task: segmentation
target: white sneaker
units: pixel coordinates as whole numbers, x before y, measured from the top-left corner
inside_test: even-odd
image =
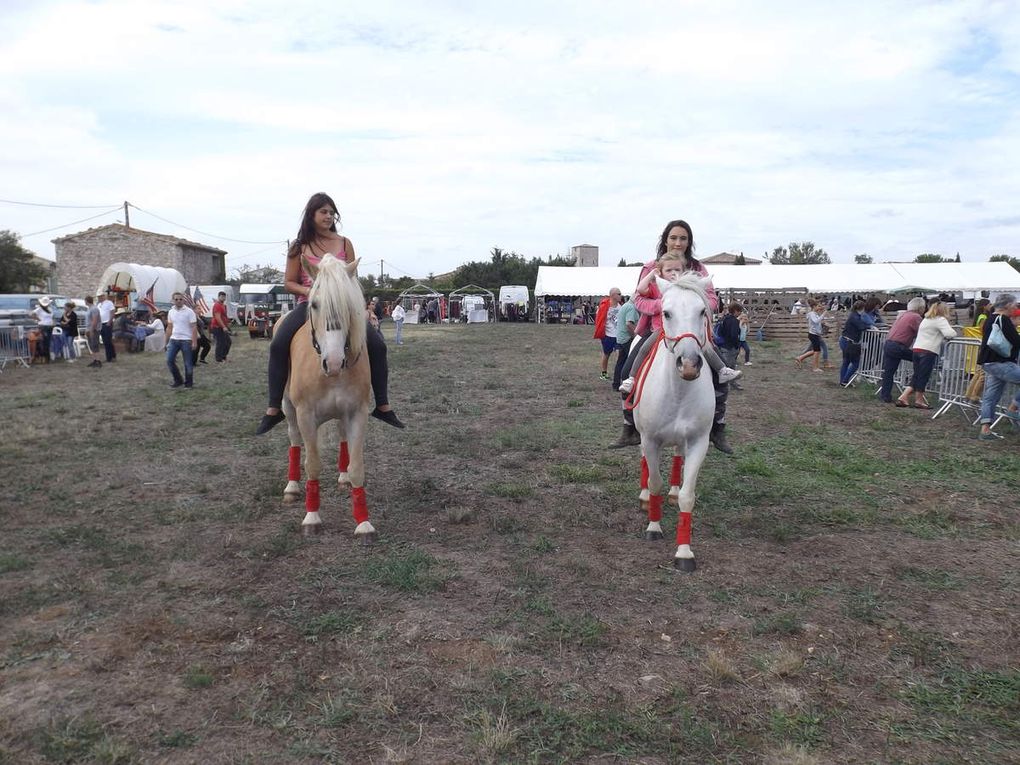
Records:
[[[748,361],[743,364],[746,366],[751,366],[753,362],[749,361]]]
[[[733,369],[728,367],[724,367],[718,372],[719,383],[724,384],[740,378],[742,375],[742,371]]]
[[[629,377],[622,381],[619,387],[620,392],[629,394],[632,390],[634,385],[634,377]]]

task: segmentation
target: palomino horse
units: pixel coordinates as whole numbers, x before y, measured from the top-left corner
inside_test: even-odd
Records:
[[[290,347],[291,370],[283,402],[290,440],[288,481],[284,495],[284,502],[296,502],[301,496],[301,444],[306,446],[305,516],[301,528],[306,535],[321,531],[319,478],[321,467],[318,439],[318,428],[327,421],[336,420],[340,439],[338,464],[340,485],[349,485],[356,537],[366,544],[374,540],[376,532],[369,520],[364,485],[364,442],[371,398],[370,371],[366,347],[366,322],[363,292],[354,276],[358,260],[348,265],[327,253],[316,267],[305,260],[304,267],[314,280],[308,296],[308,319],[296,333]]]
[[[648,524],[645,534],[646,539],[660,539],[664,484],[659,469],[663,447],[675,446],[671,479],[679,507],[674,565],[684,571],[694,571],[696,563],[691,548],[691,515],[694,505],[697,476],[708,450],[715,402],[710,374],[701,374],[704,361],[701,350],[709,339],[711,311],[705,291],[709,280],[688,272],[674,282],[657,279],[662,298],[662,331],[647,359],[637,374],[633,393],[635,425],[641,435],[642,457],[642,486],[647,473],[648,491]]]

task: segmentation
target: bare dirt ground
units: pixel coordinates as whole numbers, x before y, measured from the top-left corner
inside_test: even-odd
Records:
[[[645,543],[637,495],[638,450],[606,450],[619,431],[618,399],[598,377],[598,350],[588,327],[503,326],[409,327],[404,347],[390,347],[392,401],[409,429],[370,423],[368,498],[380,541],[370,549],[355,545],[348,498],[323,480],[325,535],[306,541],[298,531],[303,509],[284,506],[286,428],[252,437],[264,400],[266,342],[237,338],[229,364],[199,367],[194,391],[171,391],[161,357],[129,356],[95,371],[81,363],[3,372],[0,506],[0,763],[613,762],[1020,763],[1017,560],[1020,434],[989,445],[957,414],[931,421],[923,412],[880,405],[868,386],[842,391],[831,375],[794,370],[791,347],[756,343],[744,390],[730,398],[731,458],[713,450],[702,473],[693,525],[698,572],[682,575],[671,567],[673,512],[666,512],[667,542]]]

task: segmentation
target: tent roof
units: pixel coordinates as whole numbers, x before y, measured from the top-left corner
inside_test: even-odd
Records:
[[[418,283],[402,291],[397,299],[401,299],[406,297],[411,298],[420,297],[443,297],[443,295],[427,285]]]
[[[454,290],[449,293],[450,297],[471,295],[486,296],[491,300],[495,300],[493,293],[487,289],[474,284],[470,284]]]
[[[177,270],[170,268],[121,262],[116,262],[107,267],[100,280],[96,294],[101,294],[111,288],[133,291],[144,293],[155,283],[154,298],[155,302],[168,304],[172,302],[173,292],[183,292],[188,288],[184,278]]]
[[[281,284],[267,283],[244,283],[240,285],[238,294],[283,294],[286,290],[285,285]]]
[[[1020,290],[1020,273],[1004,262],[946,263],[929,264],[909,263],[794,265],[752,267],[707,264],[716,290],[775,291],[805,291],[815,293],[859,293],[904,291],[906,287],[919,291],[942,292]],[[641,267],[565,267],[539,266],[534,295],[602,296],[608,294],[610,287],[617,286],[626,294],[634,290],[640,274]]]
[[[617,287],[625,294],[630,294],[636,287],[640,276],[641,266],[623,267],[609,267],[539,266],[534,292],[536,297],[548,295],[581,296],[607,296],[612,287]]]

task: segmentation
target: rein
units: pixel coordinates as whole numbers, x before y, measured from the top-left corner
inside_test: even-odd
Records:
[[[640,401],[646,379],[650,371],[652,363],[659,349],[660,345],[671,353],[675,353],[676,347],[681,340],[689,338],[695,341],[699,349],[703,349],[709,336],[707,330],[710,325],[706,319],[706,341],[703,340],[693,333],[685,332],[675,336],[666,336],[665,330],[661,330],[650,352],[642,362],[635,376],[635,384],[624,403],[624,409],[633,410]],[[668,341],[672,341],[672,346],[668,345]]]

